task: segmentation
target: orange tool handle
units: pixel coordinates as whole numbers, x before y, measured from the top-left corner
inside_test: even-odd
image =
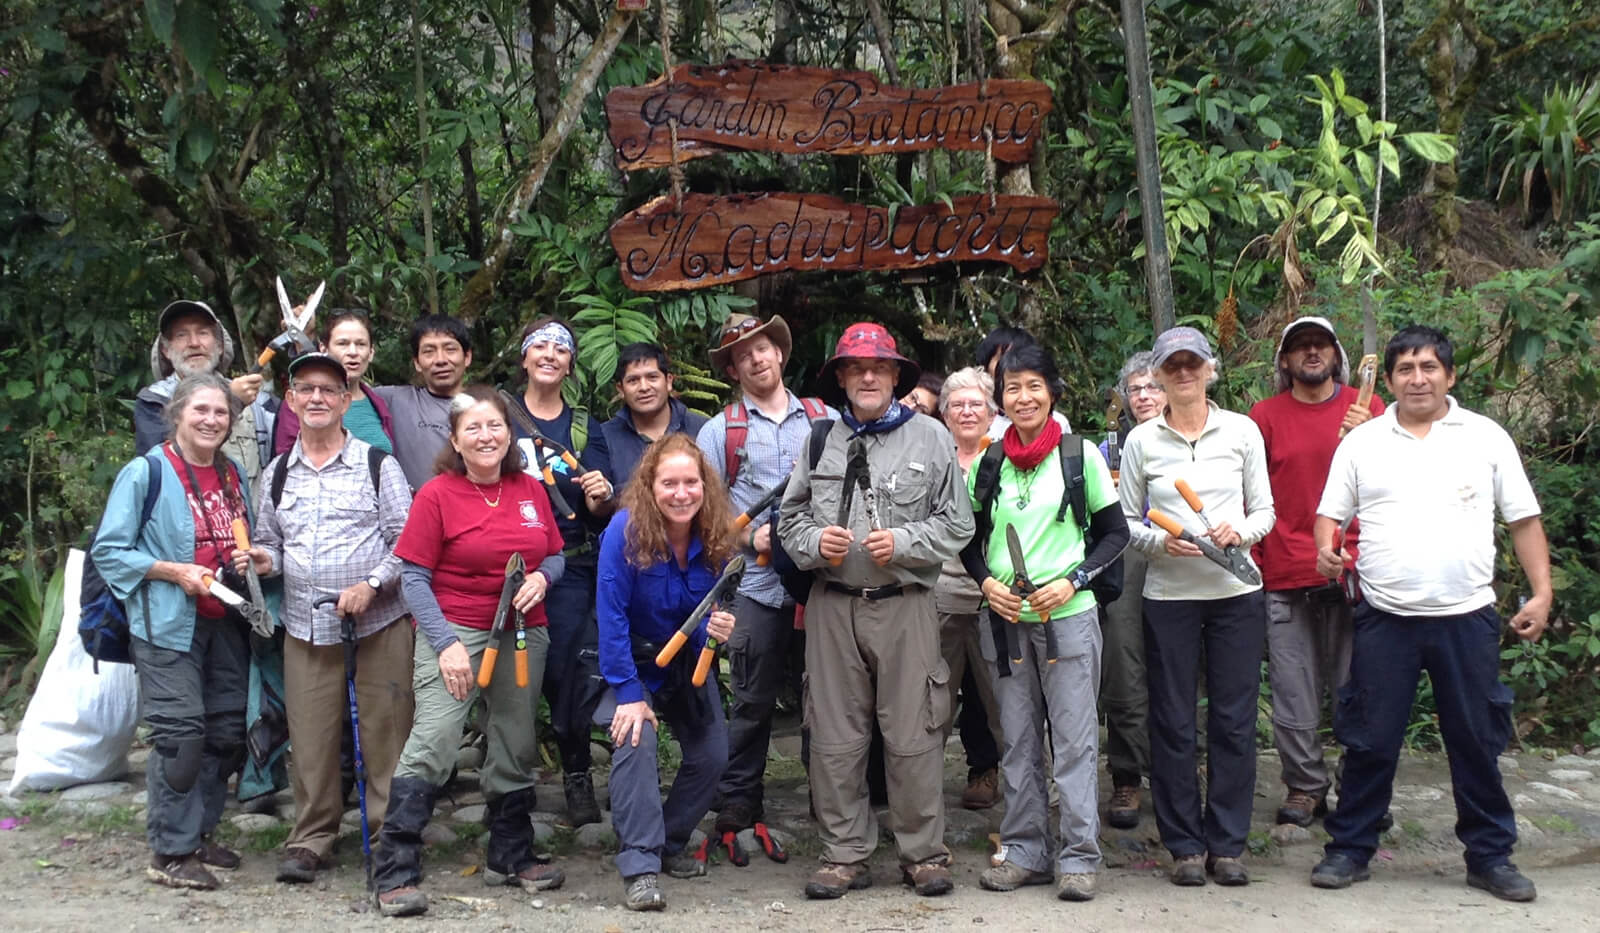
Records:
[[[736,532],[742,530],[747,527],[753,519],[748,513],[742,513],[733,520],[732,529]]]
[[[667,643],[660,651],[655,659],[656,667],[663,668],[668,665],[687,641],[689,637],[681,631],[674,633]]]
[[[1361,385],[1356,404],[1364,408],[1369,406],[1376,385],[1376,374],[1378,362],[1376,354],[1370,354],[1362,357],[1358,365],[1357,371],[1361,379]],[[1341,425],[1337,437],[1341,439],[1349,432]]]
[[[1151,508],[1147,514],[1148,519],[1174,537],[1181,538],[1185,533],[1185,529],[1175,520],[1161,511]]]
[[[250,542],[246,525],[242,518],[235,518],[231,524],[231,528],[237,548],[242,551],[250,551]]]
[[[529,675],[528,656],[525,648],[517,648],[514,654],[516,683],[519,688],[526,688],[529,683]]]
[[[575,474],[580,475],[587,472],[569,450],[563,449],[560,452],[560,457]]]
[[[485,648],[481,661],[477,681],[479,688],[486,688],[490,685],[493,674],[493,669],[496,663],[499,651],[498,646],[491,644]]]
[[[842,565],[843,557],[837,558],[830,558],[829,562],[831,566],[837,567]]]
[[[270,346],[262,351],[259,355],[256,362],[257,368],[263,368],[273,359],[276,354],[276,350]]]
[[[755,562],[757,566],[768,566],[771,561],[770,554],[766,553],[762,553],[757,555]]]
[[[692,686],[699,687],[704,686],[716,655],[716,642],[709,638],[700,653],[691,680]]]
[[[203,585],[209,590],[212,585],[216,582],[214,577],[209,574],[203,574],[202,579]]]
[[[1198,513],[1203,511],[1203,504],[1186,479],[1180,478],[1175,481],[1176,489],[1194,511]]]
[[[993,442],[993,438],[987,435],[980,439],[978,448],[980,453],[987,450],[987,449]]]

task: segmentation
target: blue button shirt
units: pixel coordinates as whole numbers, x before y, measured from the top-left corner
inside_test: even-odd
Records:
[[[632,658],[631,634],[663,646],[715,584],[721,568],[710,568],[702,558],[702,543],[697,537],[690,542],[686,570],[671,560],[640,569],[627,561],[625,550],[625,528],[630,512],[619,508],[602,535],[598,564],[597,613],[600,669],[608,684],[614,689],[618,704],[642,701],[646,689],[654,693],[662,687],[666,675],[651,664],[640,670]],[[681,652],[697,657],[707,638],[704,619]]]

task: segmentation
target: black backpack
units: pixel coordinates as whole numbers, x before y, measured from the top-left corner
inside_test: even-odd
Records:
[[[771,536],[771,567],[778,573],[785,590],[798,605],[805,605],[812,585],[814,572],[799,569],[783,547],[775,529]],[[812,420],[808,449],[808,464],[810,470],[814,470],[825,448],[827,438],[835,422],[833,418]]]
[[[279,507],[287,477],[288,463],[288,452],[275,458],[271,465],[272,469],[269,484],[270,499],[275,510]],[[381,497],[381,486],[380,482],[382,463],[389,455],[376,446],[369,446],[368,457],[368,465],[373,491]]]
[[[85,556],[80,587],[80,615],[77,628],[86,652],[93,660],[94,673],[99,673],[99,662],[132,664],[130,631],[125,605],[110,590],[94,563],[92,545],[104,520],[104,512],[89,536],[91,545]],[[158,447],[144,455],[149,471],[149,477],[140,515],[139,527],[143,527],[150,519],[162,485],[162,471]],[[148,591],[141,585],[140,591],[145,603],[148,617]]]
[[[1085,553],[1092,549],[1094,542],[1089,536],[1090,528],[1086,499],[1084,465],[1082,451],[1084,440],[1081,436],[1064,432],[1059,445],[1059,459],[1063,476],[1064,492],[1055,520],[1064,522],[1069,508],[1085,537]],[[974,495],[979,505],[976,517],[978,541],[987,542],[992,531],[992,506],[998,494],[1001,468],[1004,455],[1001,443],[992,443],[982,456],[974,483]],[[1119,556],[1095,577],[1088,586],[1099,605],[1105,606],[1119,598],[1123,592],[1124,560]]]

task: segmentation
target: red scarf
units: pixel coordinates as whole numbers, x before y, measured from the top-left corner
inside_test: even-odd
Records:
[[[1052,416],[1047,419],[1045,427],[1030,444],[1024,445],[1015,424],[1008,427],[1002,437],[1003,452],[1018,471],[1027,471],[1039,466],[1058,446],[1062,436],[1061,425]]]

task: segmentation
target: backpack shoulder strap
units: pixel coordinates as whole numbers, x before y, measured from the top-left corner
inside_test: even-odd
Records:
[[[827,439],[835,423],[833,419],[824,418],[812,422],[808,448],[808,469],[814,470],[826,446]]]
[[[141,528],[148,524],[158,498],[162,484],[163,466],[155,454],[160,450],[159,446],[145,455],[148,465],[148,476],[145,494],[141,509],[140,522]]]
[[[976,535],[986,544],[992,527],[992,506],[998,493],[1001,469],[1004,456],[1003,449],[1000,443],[996,442],[990,444],[980,458],[974,484],[974,495],[978,504],[975,516],[977,527]]]
[[[368,463],[370,476],[374,492],[381,497],[381,473],[383,462],[389,455],[379,448],[374,446],[369,446],[368,455]]]
[[[1064,521],[1069,507],[1079,527],[1086,529],[1088,525],[1083,453],[1083,438],[1075,434],[1067,433],[1062,435],[1059,448],[1059,455],[1064,487],[1062,500],[1056,518],[1058,522]]]
[[[731,489],[744,456],[744,446],[748,433],[748,411],[742,399],[736,402],[728,404],[723,411],[725,422],[725,431],[724,458],[726,483]]]
[[[288,452],[277,457],[273,465],[272,473],[269,483],[270,500],[275,510],[279,507],[286,482],[288,467]]]
[[[826,405],[820,398],[812,397],[801,397],[800,402],[809,421],[814,422],[821,420],[829,420],[827,414]]]
[[[571,442],[571,450],[574,457],[580,456],[586,447],[589,436],[589,419],[587,407],[582,405],[578,405],[571,408],[571,424],[569,433]]]

